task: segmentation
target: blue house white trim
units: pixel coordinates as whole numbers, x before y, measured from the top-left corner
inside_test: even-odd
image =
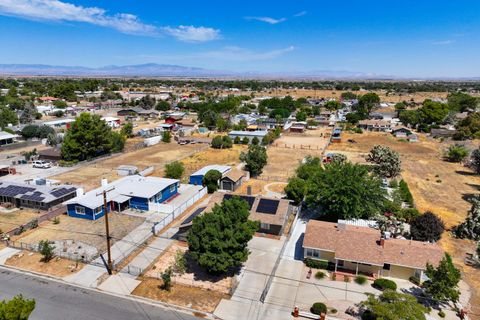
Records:
[[[154,177],[145,177],[138,175],[124,177],[113,182],[74,198],[66,202],[67,208],[67,214],[70,216],[92,220],[96,220],[104,215],[105,211],[102,192],[114,188],[107,195],[107,211],[122,211],[128,208],[132,208],[144,211],[150,210],[150,203],[162,203],[170,199],[178,194],[179,180]]]
[[[215,170],[219,171],[222,175],[222,176],[231,170],[231,166],[215,165],[208,165],[195,172],[191,174],[189,180],[189,184],[198,185],[202,185],[203,181],[203,178],[207,172],[211,170]]]

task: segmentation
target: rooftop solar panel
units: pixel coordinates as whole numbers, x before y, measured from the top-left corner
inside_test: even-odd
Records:
[[[279,205],[279,201],[277,200],[265,199],[261,199],[259,202],[257,209],[257,212],[268,214],[276,214]]]
[[[228,200],[234,197],[238,197],[243,200],[247,202],[249,206],[249,210],[251,210],[254,202],[255,201],[255,197],[251,196],[240,196],[236,195],[226,194],[225,196],[224,194],[224,199]]]

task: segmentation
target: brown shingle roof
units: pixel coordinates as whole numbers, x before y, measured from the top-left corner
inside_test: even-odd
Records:
[[[309,248],[320,249],[326,251],[335,252],[335,257],[338,259],[377,265],[390,264],[415,268],[420,269],[425,269],[427,262],[436,266],[443,256],[443,251],[438,245],[419,241],[396,239],[385,239],[383,247],[381,244],[381,235],[380,231],[372,228],[347,225],[340,226],[334,223],[312,220],[307,223],[303,246]]]
[[[239,180],[243,177],[245,177],[245,173],[243,171],[235,169],[233,169],[231,170],[225,174],[223,178],[227,178],[234,182],[240,181]]]

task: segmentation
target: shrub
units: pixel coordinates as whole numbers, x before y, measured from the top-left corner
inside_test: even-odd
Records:
[[[344,276],[344,282],[349,283],[351,280],[349,276]]]
[[[368,281],[366,277],[364,276],[360,276],[362,275],[358,276],[357,276],[354,281],[358,284],[360,285],[364,285]]]
[[[397,188],[398,186],[398,181],[396,179],[392,179],[389,184],[390,188]]]
[[[174,161],[174,162],[165,165],[165,176],[166,178],[175,179],[180,179],[185,169],[183,163],[178,161]]]
[[[416,285],[420,285],[420,278],[416,276],[411,276],[409,279],[409,281]]]
[[[161,276],[163,283],[161,287],[163,290],[170,291],[171,289],[172,284],[171,283],[171,277],[173,272],[171,268],[169,266],[162,274],[161,272]]]
[[[391,280],[383,278],[380,278],[375,280],[372,286],[377,289],[381,290],[381,291],[389,289],[395,291],[397,288],[397,286],[395,282]]]
[[[413,197],[406,182],[402,179],[399,184],[399,189],[403,199],[406,202],[412,207],[413,207],[414,203]]]
[[[54,255],[55,255],[54,252],[55,246],[52,245],[49,240],[41,240],[39,243],[39,251],[42,255],[42,261],[46,263],[53,259]]]
[[[315,273],[315,278],[318,279],[323,279],[326,275],[324,272],[320,271],[319,271]]]
[[[304,261],[305,265],[310,268],[319,269],[327,269],[328,265],[328,261],[324,260],[317,260],[309,258],[306,258]]]
[[[459,144],[454,144],[456,145],[451,145],[446,152],[445,157],[447,161],[454,162],[461,162],[467,158],[469,154],[469,150],[464,146]]]
[[[335,314],[339,311],[337,309],[333,308],[332,308],[328,311],[332,314]]]
[[[326,314],[327,312],[327,307],[324,303],[318,302],[317,302],[313,304],[310,310],[313,314],[319,315],[323,313]]]
[[[446,316],[444,310],[443,312],[442,310],[438,312],[438,316],[442,318],[446,318],[444,317]]]
[[[332,273],[331,280],[336,281],[336,274],[334,273]]]
[[[361,319],[364,320],[376,320],[376,316],[369,310],[367,310],[361,315]]]
[[[170,143],[171,139],[171,135],[170,131],[164,131],[162,135],[162,141],[166,143]]]
[[[59,217],[55,217],[53,220],[53,224],[58,225],[60,222],[60,218]]]
[[[234,143],[235,144],[240,144],[241,142],[241,140],[239,136],[237,136],[236,138],[235,136]]]

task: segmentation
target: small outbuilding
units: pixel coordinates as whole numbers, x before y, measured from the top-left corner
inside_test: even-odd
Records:
[[[219,171],[222,175],[222,177],[228,172],[231,170],[231,166],[217,165],[209,165],[204,167],[190,175],[189,182],[190,184],[197,185],[202,185],[203,183],[203,179],[206,173],[211,170],[215,170]]]
[[[240,170],[234,169],[233,169],[229,171],[220,179],[220,189],[230,191],[234,191],[239,187],[240,187],[244,180],[246,176],[246,173]]]

